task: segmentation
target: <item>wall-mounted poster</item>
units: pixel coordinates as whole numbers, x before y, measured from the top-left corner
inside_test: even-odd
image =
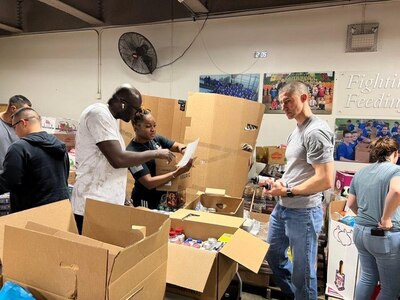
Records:
[[[310,95],[309,104],[314,114],[331,114],[332,110],[334,85],[334,71],[329,71],[327,72],[321,72],[317,73],[303,72],[281,73],[266,73],[264,74],[262,102],[266,105],[265,113],[272,114],[276,114],[283,113],[278,97],[280,88],[286,83],[295,80],[302,81],[308,86]]]
[[[259,90],[260,76],[259,74],[226,74],[224,75],[201,75],[199,82],[199,91],[207,93],[214,93],[237,97],[246,99],[254,101],[258,101]]]
[[[358,162],[365,163],[371,162],[374,160],[370,156],[370,143],[374,140],[381,137],[386,138],[395,138],[399,144],[400,142],[400,120],[362,119],[355,119],[336,119],[335,124],[335,132],[336,136],[335,143],[335,152],[334,156],[335,160],[340,161]]]

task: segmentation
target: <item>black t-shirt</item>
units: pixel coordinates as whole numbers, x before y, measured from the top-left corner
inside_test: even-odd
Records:
[[[152,176],[156,176],[156,165],[155,160],[151,160],[141,165],[130,167],[129,169],[131,173],[135,180],[135,185],[132,191],[131,200],[132,198],[134,206],[144,206],[153,209],[157,208],[160,202],[162,196],[166,193],[158,190],[154,189],[149,190],[138,181],[138,179],[148,174]],[[154,139],[146,143],[142,144],[132,140],[129,144],[126,149],[129,151],[139,152],[143,152],[149,150],[154,150],[162,148],[165,149],[170,149],[175,142],[168,139],[160,135],[156,135]]]

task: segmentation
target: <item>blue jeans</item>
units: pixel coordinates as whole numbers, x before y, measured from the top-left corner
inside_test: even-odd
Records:
[[[353,239],[359,253],[361,269],[360,277],[356,289],[356,299],[370,299],[374,289],[379,280],[381,286],[381,290],[377,299],[382,300],[389,300],[398,299],[400,291],[400,277],[398,273],[400,269],[400,232],[393,232],[389,231],[385,232],[385,236],[371,236],[371,227],[356,225],[354,230]]]
[[[323,219],[323,214],[321,205],[310,208],[287,208],[277,204],[274,209],[270,217],[268,239],[267,241],[270,245],[267,255],[267,260],[273,272],[275,281],[280,288],[283,294],[289,299],[317,299],[318,294],[317,287],[317,259],[318,237],[321,230]],[[287,251],[290,245],[293,261],[288,260]]]

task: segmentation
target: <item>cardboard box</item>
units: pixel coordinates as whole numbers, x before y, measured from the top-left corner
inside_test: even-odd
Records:
[[[199,239],[206,240],[210,237],[220,237],[223,233],[233,234],[232,239],[224,246],[220,252],[216,252],[208,251],[171,243],[168,245],[169,249],[167,279],[167,290],[177,294],[188,296],[197,299],[221,299],[225,291],[235,274],[238,268],[237,262],[241,264],[252,271],[257,273],[263,261],[268,249],[268,244],[239,228],[244,223],[244,219],[235,217],[199,212],[191,210],[181,209],[169,216],[171,217],[171,228],[182,227],[186,235]]]
[[[370,147],[369,149],[370,144],[361,142],[362,143],[358,143],[355,149],[355,160],[356,162],[369,163],[370,161]]]
[[[216,195],[210,194],[206,193],[199,193],[197,197],[194,201],[187,203],[184,208],[194,210],[199,202],[206,208],[214,208],[217,214],[230,215],[230,216],[243,217],[243,199],[241,198],[230,197],[225,195]]]
[[[353,240],[353,227],[349,226],[338,221],[338,212],[343,211],[347,201],[332,201],[329,206],[328,258],[327,282],[325,294],[331,296],[348,300],[354,299],[356,285],[358,277],[359,263],[358,252]]]
[[[268,160],[267,147],[257,146],[256,149],[256,162],[264,163],[267,164],[268,162]]]
[[[162,191],[181,191],[185,189],[191,185],[191,169],[190,171],[180,175],[180,176],[161,186],[157,187],[157,190]],[[170,162],[160,159],[156,159],[156,176],[161,175],[169,173],[174,171],[177,169],[176,164],[182,159],[182,155],[176,152],[176,157]]]
[[[269,146],[267,147],[268,159],[268,164],[286,164],[285,151],[287,149],[280,147],[273,146]]]
[[[354,176],[355,172],[349,171],[336,171],[335,182],[335,190],[336,192],[340,192],[342,191],[344,187],[350,187],[351,182]]]
[[[208,187],[225,189],[227,194],[233,197],[241,197],[244,187],[248,180],[249,162],[252,156],[251,152],[243,150],[243,145],[251,145],[254,150],[264,112],[264,105],[260,103],[243,99],[222,95],[207,93],[194,93],[188,96],[186,116],[190,118],[190,126],[186,127],[185,136],[185,142],[191,142],[200,137],[200,141],[196,153],[195,168],[192,169],[192,188],[203,191]]]
[[[5,225],[4,236],[3,273],[4,279],[18,282],[27,287],[37,299],[71,299],[76,297],[83,299],[164,299],[167,259],[167,238],[171,222],[166,216],[148,211],[87,199],[82,237],[77,232],[69,201],[62,201],[11,215],[8,221],[1,217],[1,224]],[[25,222],[30,219],[37,223]]]
[[[76,138],[76,132],[64,133],[64,132],[62,133],[54,133],[53,135],[58,139],[64,143],[65,143],[66,147],[67,147],[67,151],[71,151],[70,150],[75,148]]]

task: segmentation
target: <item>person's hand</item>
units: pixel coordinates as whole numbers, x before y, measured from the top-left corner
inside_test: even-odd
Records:
[[[173,161],[171,160],[176,156],[168,149],[157,149],[156,155],[156,158],[165,159],[169,162]]]
[[[270,184],[271,188],[270,190],[264,189],[264,193],[270,196],[286,196],[286,184],[280,180],[274,181],[270,179],[265,180],[266,184],[268,181],[271,185]]]
[[[392,222],[390,218],[389,219],[385,219],[381,218],[380,222],[378,224],[378,228],[381,228],[383,230],[390,230],[393,226]]]
[[[174,176],[176,177],[181,175],[187,172],[192,168],[194,160],[194,158],[191,158],[185,166],[180,167],[175,171],[175,175]]]

